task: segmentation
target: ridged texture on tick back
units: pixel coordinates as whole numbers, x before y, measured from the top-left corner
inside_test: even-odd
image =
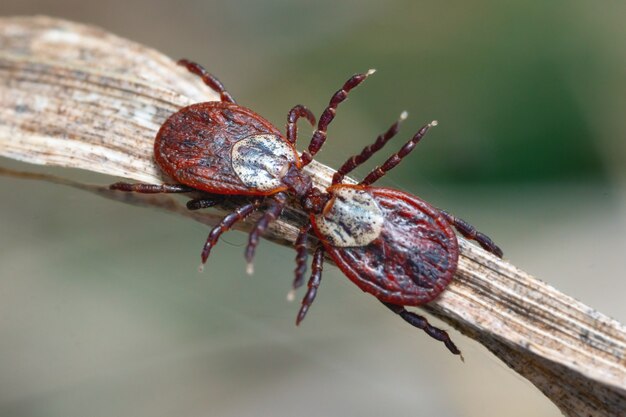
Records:
[[[286,189],[284,185],[271,189],[257,190],[245,184],[236,173],[231,164],[231,154],[234,144],[248,137],[258,135],[274,136],[282,138],[280,131],[249,109],[228,102],[206,102],[189,106],[170,116],[158,132],[155,142],[155,158],[160,167],[177,181],[202,191],[218,194],[259,195],[270,195]],[[297,158],[294,148],[294,158]],[[285,141],[286,146],[291,146]]]
[[[437,209],[415,196],[396,190],[377,187],[370,187],[363,190],[370,193],[382,211],[384,222],[380,236],[366,246],[354,247],[337,247],[322,239],[325,249],[347,277],[363,290],[375,296],[382,301],[402,305],[413,306],[423,304],[437,297],[451,281],[458,262],[458,243],[454,232]],[[312,221],[318,233],[315,217],[311,216]]]

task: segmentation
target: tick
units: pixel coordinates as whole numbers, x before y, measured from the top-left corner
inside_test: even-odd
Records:
[[[302,228],[296,241],[297,265],[293,291],[304,284],[308,234],[312,228],[319,241],[314,252],[311,277],[296,322],[302,321],[316,296],[321,279],[324,253],[328,254],[345,275],[362,290],[373,295],[391,310],[412,325],[423,330],[432,337],[443,342],[452,353],[461,354],[446,332],[429,324],[425,318],[407,310],[404,306],[419,306],[435,299],[450,283],[456,271],[459,253],[458,242],[453,228],[467,238],[475,241],[486,250],[501,258],[503,253],[491,239],[466,222],[408,193],[392,189],[372,185],[402,161],[415,147],[431,127],[436,126],[436,120],[426,125],[382,164],[374,169],[358,184],[343,184],[344,177],[374,155],[397,133],[400,121],[407,117],[406,113],[371,145],[347,160],[334,175],[331,185],[312,203],[304,202],[305,207],[308,203],[309,223]]]
[[[404,320],[444,343],[452,353],[461,354],[445,331],[430,325],[425,318],[407,310],[404,306],[417,306],[435,299],[451,281],[457,267],[459,251],[454,228],[464,236],[477,242],[485,249],[500,257],[502,253],[492,240],[465,222],[444,211],[439,210],[415,196],[396,190],[372,185],[402,161],[436,122],[428,123],[384,163],[371,172],[357,185],[343,183],[345,176],[369,159],[396,135],[405,114],[359,154],[348,159],[335,174],[331,186],[324,190],[314,187],[311,179],[302,169],[311,162],[326,140],[328,126],[350,91],[364,81],[373,71],[352,76],[333,96],[322,114],[306,151],[299,155],[295,149],[298,119],[304,118],[315,126],[315,116],[304,106],[296,105],[289,111],[285,135],[258,114],[237,104],[221,83],[199,65],[182,59],[179,63],[195,74],[220,95],[221,101],[193,104],[171,115],[157,133],[154,150],[156,163],[176,183],[160,184],[140,184],[118,183],[111,185],[111,189],[144,193],[175,193],[202,192],[202,196],[188,201],[187,207],[192,210],[211,207],[229,198],[242,202],[239,208],[229,214],[209,233],[201,254],[203,265],[222,234],[257,210],[264,212],[250,232],[246,252],[249,272],[259,239],[271,222],[278,218],[288,203],[298,205],[308,216],[308,222],[301,228],[296,243],[296,265],[293,292],[305,282],[308,240],[311,233],[317,237],[308,288],[297,317],[297,325],[303,320],[316,296],[321,280],[325,252],[329,255],[346,276],[364,291],[373,295]]]

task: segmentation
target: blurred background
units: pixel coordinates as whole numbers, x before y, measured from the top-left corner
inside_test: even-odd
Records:
[[[330,128],[331,139],[317,159],[335,167],[371,141],[406,109],[410,114],[399,136],[407,138],[424,123],[436,118],[440,124],[408,159],[381,183],[406,190],[473,223],[500,245],[511,262],[572,296],[625,323],[626,319],[624,264],[626,221],[626,47],[626,5],[612,1],[597,4],[578,0],[547,2],[477,0],[473,2],[373,1],[156,1],[2,0],[0,16],[44,14],[92,24],[159,50],[175,59],[185,57],[201,62],[222,80],[238,101],[283,127],[287,110],[297,103],[307,104],[318,116],[332,94],[349,75],[375,67],[379,71],[351,95]],[[159,212],[120,204],[60,186],[0,177],[0,416],[380,416],[557,416],[561,413],[536,389],[471,340],[451,331],[467,362],[461,363],[435,341],[410,328],[344,278],[336,268],[328,266],[317,301],[300,329],[293,326],[298,306],[284,301],[293,272],[293,251],[265,241],[260,245],[254,278],[246,277],[242,257],[245,235],[231,232],[215,250],[203,275],[196,273],[199,252],[208,230],[191,221]],[[111,178],[91,175],[90,181],[107,185]],[[66,171],[46,168],[46,172],[75,175]],[[19,164],[1,159],[3,165],[19,168]]]

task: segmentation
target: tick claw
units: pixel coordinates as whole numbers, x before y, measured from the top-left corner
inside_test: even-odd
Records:
[[[204,264],[200,264],[198,268],[198,272],[201,273],[203,273],[204,269]]]
[[[293,302],[295,300],[296,292],[296,291],[292,289],[287,293],[286,300],[289,302]]]
[[[253,275],[254,273],[254,267],[253,263],[249,262],[246,267],[246,273],[249,275]]]

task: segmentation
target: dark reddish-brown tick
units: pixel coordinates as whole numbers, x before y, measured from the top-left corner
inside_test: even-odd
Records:
[[[417,306],[431,301],[447,287],[456,271],[459,253],[457,238],[452,227],[467,238],[475,240],[486,250],[501,258],[502,252],[487,236],[475,230],[472,226],[408,193],[372,185],[402,161],[436,122],[425,125],[399,150],[356,185],[342,183],[345,176],[378,152],[397,132],[406,113],[372,144],[347,160],[334,175],[332,185],[323,191],[315,187],[302,168],[311,162],[326,140],[328,126],[334,118],[338,105],[346,99],[350,91],[366,79],[373,71],[352,76],[333,96],[321,116],[307,150],[299,155],[295,148],[298,119],[305,118],[314,126],[316,117],[305,107],[299,104],[290,110],[285,135],[258,114],[237,104],[221,83],[198,64],[182,59],[179,63],[195,74],[220,95],[221,101],[200,103],[183,108],[168,118],[158,132],[155,142],[155,160],[162,170],[177,182],[168,184],[140,184],[118,183],[111,185],[111,189],[144,193],[175,193],[202,192],[202,197],[191,200],[186,205],[192,210],[214,206],[226,198],[243,198],[244,203],[210,231],[202,252],[202,265],[222,234],[257,210],[264,212],[249,234],[246,256],[250,272],[255,250],[261,235],[291,201],[308,214],[309,219],[301,229],[296,242],[296,267],[292,290],[299,288],[305,281],[308,236],[312,231],[318,239],[312,262],[312,271],[297,319],[298,324],[303,320],[316,295],[321,279],[325,251],[346,275],[364,291],[373,295],[404,320],[442,342],[453,354],[461,354],[446,332],[430,325],[425,318],[407,310],[404,306]]]

